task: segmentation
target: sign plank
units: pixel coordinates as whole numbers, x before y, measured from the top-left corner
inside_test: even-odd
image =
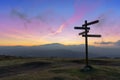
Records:
[[[84,35],[85,33],[86,32],[83,32],[79,33],[79,35]],[[89,32],[88,30],[87,33]]]
[[[87,35],[87,37],[101,37],[101,35],[96,35],[91,34]],[[82,35],[82,37],[86,37],[86,35]]]
[[[99,22],[99,20],[95,20],[95,21],[90,22],[86,24],[81,25],[83,26],[88,25],[86,26],[90,25],[95,24]]]
[[[74,29],[86,29],[83,27],[74,27]],[[90,28],[91,27],[87,27],[88,31]]]

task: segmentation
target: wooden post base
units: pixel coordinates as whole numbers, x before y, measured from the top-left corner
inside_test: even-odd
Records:
[[[83,72],[88,72],[93,70],[93,67],[89,65],[87,65],[82,69],[80,70]]]

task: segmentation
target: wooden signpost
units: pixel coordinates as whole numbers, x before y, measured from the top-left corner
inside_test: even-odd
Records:
[[[100,20],[96,20],[91,22],[87,22],[87,20],[85,20],[85,23],[81,26],[83,27],[74,27],[74,29],[76,29],[80,30],[81,29],[85,31],[78,34],[83,36],[81,37],[85,37],[85,45],[86,49],[85,47],[86,56],[86,60],[85,58],[86,62],[86,65],[84,69],[82,70],[88,71],[92,69],[93,68],[89,65],[88,60],[88,37],[101,37],[101,35],[92,34],[88,34],[90,29],[90,27],[87,27],[87,26],[98,23],[99,21]]]

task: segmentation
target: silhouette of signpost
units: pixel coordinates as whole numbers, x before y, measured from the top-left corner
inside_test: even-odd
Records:
[[[74,27],[74,29],[81,30],[85,30],[82,32],[78,34],[83,36],[81,37],[85,37],[85,45],[86,49],[85,47],[86,56],[86,60],[85,58],[86,62],[86,65],[83,70],[88,71],[92,69],[93,68],[89,65],[88,60],[88,37],[101,37],[101,35],[92,34],[88,34],[90,29],[90,27],[87,27],[87,26],[98,23],[99,21],[100,20],[96,20],[91,22],[87,22],[87,20],[85,20],[85,23],[81,26],[83,27]]]

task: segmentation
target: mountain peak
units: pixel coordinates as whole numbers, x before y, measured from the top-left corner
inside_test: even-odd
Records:
[[[51,46],[49,45],[56,46],[65,46],[63,44],[57,43],[54,43],[50,44],[46,44],[42,46]]]

